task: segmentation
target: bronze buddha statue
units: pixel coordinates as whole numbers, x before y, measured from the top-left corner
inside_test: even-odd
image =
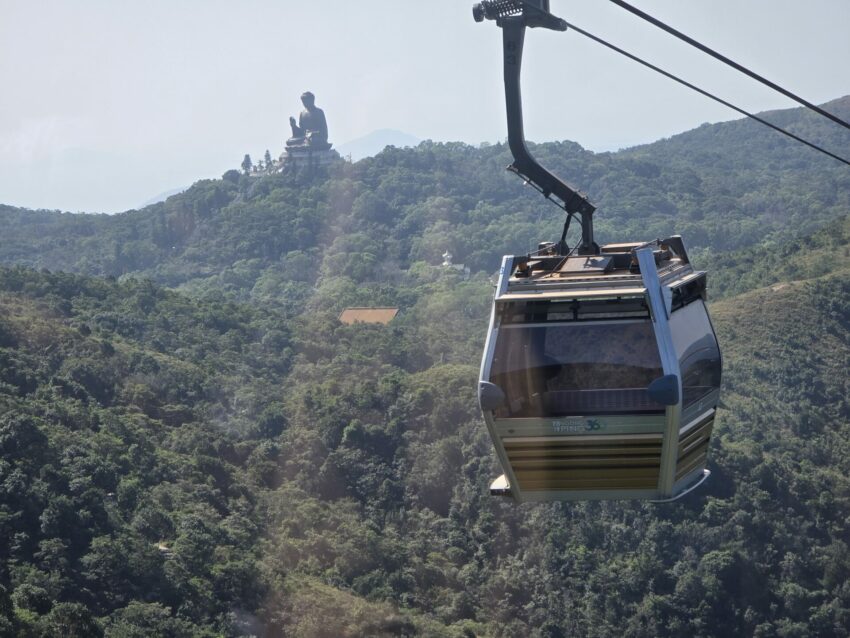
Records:
[[[292,136],[286,142],[286,147],[306,147],[317,150],[327,150],[332,146],[328,142],[328,131],[326,119],[323,110],[315,106],[315,96],[309,91],[300,96],[305,109],[300,113],[297,125],[294,117],[290,117],[290,123],[292,130]]]

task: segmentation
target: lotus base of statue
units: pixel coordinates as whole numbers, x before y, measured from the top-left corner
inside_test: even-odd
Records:
[[[339,153],[331,148],[332,144],[326,143],[324,145],[318,146],[305,145],[295,146],[287,146],[280,158],[282,171],[286,171],[290,169],[311,168],[326,166],[341,159]]]

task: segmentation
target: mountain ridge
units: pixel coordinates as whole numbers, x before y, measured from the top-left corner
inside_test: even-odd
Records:
[[[187,191],[145,209],[112,216],[59,214],[0,206],[0,221],[8,230],[0,241],[0,263],[20,263],[35,267],[113,276],[138,273],[167,285],[197,289],[223,287],[243,296],[290,281],[286,255],[299,250],[310,260],[325,259],[320,251],[360,256],[333,260],[358,260],[357,278],[379,280],[379,274],[363,271],[380,253],[405,269],[418,260],[438,264],[445,249],[474,270],[494,271],[503,253],[528,251],[539,241],[559,235],[561,220],[555,208],[527,196],[516,179],[502,171],[510,157],[504,144],[482,148],[426,142],[413,149],[390,149],[354,164],[339,164],[330,174],[307,183],[294,176],[238,177],[199,181]],[[766,241],[779,241],[789,234],[806,234],[850,212],[850,175],[843,167],[745,121],[713,125],[709,139],[691,149],[686,140],[706,135],[700,128],[676,139],[618,153],[594,154],[571,142],[531,145],[543,163],[575,184],[581,184],[599,206],[595,224],[600,242],[682,234],[696,261]],[[801,108],[781,113],[835,141],[843,134],[828,122],[813,121]],[[341,237],[360,238],[346,246]],[[289,282],[299,287],[302,275]]]

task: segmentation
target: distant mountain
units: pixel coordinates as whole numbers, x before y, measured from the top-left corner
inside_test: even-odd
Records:
[[[165,201],[169,197],[184,192],[189,187],[180,187],[163,192],[151,198],[143,203],[139,208],[143,208],[157,203]]]
[[[390,129],[379,129],[364,136],[336,146],[339,153],[344,157],[351,155],[352,161],[357,161],[366,157],[374,156],[388,146],[400,148],[417,146],[421,142],[419,138],[401,131]]]

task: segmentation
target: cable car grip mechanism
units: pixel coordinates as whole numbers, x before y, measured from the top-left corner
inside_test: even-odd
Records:
[[[556,176],[540,164],[532,155],[527,146],[524,133],[520,79],[524,39],[526,27],[563,31],[567,30],[567,22],[549,13],[549,0],[484,0],[473,6],[473,17],[477,23],[486,19],[494,20],[503,32],[503,49],[504,77],[508,130],[508,142],[514,161],[507,168],[521,177],[548,199],[553,199],[566,211],[567,215],[560,241],[557,247],[559,255],[566,256],[570,251],[565,242],[571,219],[578,215],[582,230],[582,238],[577,250],[579,255],[597,255],[601,252],[594,240],[592,217],[595,207],[586,196]]]

